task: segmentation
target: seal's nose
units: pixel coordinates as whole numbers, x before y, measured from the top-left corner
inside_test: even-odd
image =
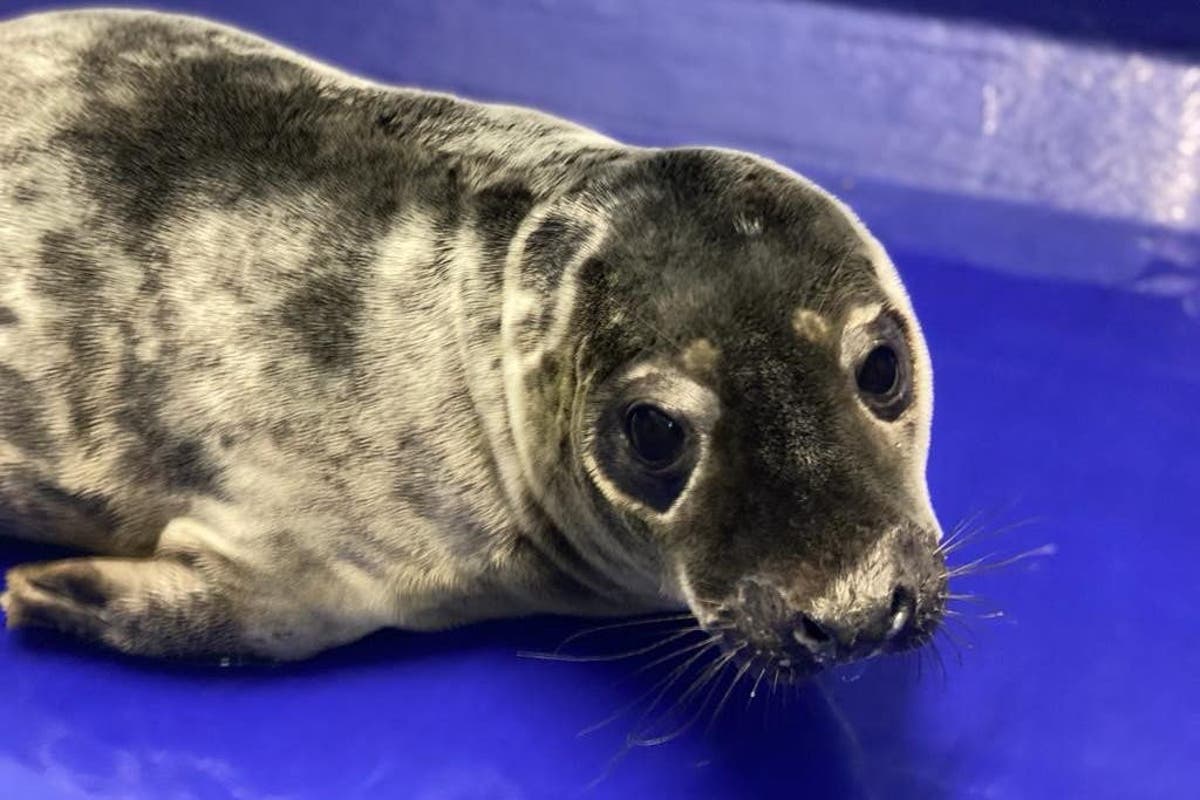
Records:
[[[820,623],[809,614],[801,613],[792,632],[792,636],[796,642],[818,661],[822,661],[836,656],[839,649],[839,637],[833,632],[827,624]]]
[[[916,595],[911,587],[900,583],[895,587],[886,604],[881,604],[865,613],[846,620],[820,619],[809,613],[800,613],[793,622],[792,639],[817,661],[830,661],[854,655],[867,655],[893,639],[903,639],[915,623]]]
[[[885,620],[887,626],[886,639],[892,639],[899,638],[911,628],[915,623],[917,601],[915,591],[907,585],[900,584],[893,591],[889,608]]]

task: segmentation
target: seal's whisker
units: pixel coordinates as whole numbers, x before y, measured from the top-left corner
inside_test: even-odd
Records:
[[[727,688],[714,710],[706,726],[706,731],[710,731],[716,722],[735,688],[744,676],[750,669],[753,665],[753,660],[747,660],[736,672],[733,679]]]
[[[671,733],[663,736],[647,738],[640,734],[630,736],[630,743],[639,746],[653,746],[670,741],[683,733],[700,718],[715,688],[719,683],[717,678],[726,666],[746,645],[742,644],[733,650],[726,652],[707,666],[682,695],[644,730],[653,729],[659,721],[667,719],[678,710],[686,708],[689,700],[708,685],[712,686],[702,702],[698,713]]]
[[[984,508],[980,508],[975,511],[960,519],[951,529],[951,536],[956,534],[960,535],[968,529],[978,524],[981,518],[986,512]]]
[[[966,637],[969,648],[974,650],[978,645],[978,641],[975,636],[974,630],[956,613],[948,615],[947,623],[954,624],[962,634]]]
[[[790,702],[798,702],[801,694],[800,685],[794,682],[789,682],[788,687],[788,691],[790,695]],[[789,673],[789,677],[791,677],[791,673]]]
[[[983,534],[986,529],[979,527],[965,527],[952,534],[939,543],[936,552],[945,557],[957,551]]]
[[[918,651],[910,651],[904,654],[905,658],[905,662],[908,666],[909,674],[914,684],[919,685],[921,676],[920,671],[920,660],[921,656]]]
[[[645,738],[641,736],[631,737],[628,742],[634,746],[645,747],[652,747],[667,743],[677,738],[691,728],[702,716],[716,690],[720,686],[719,676],[732,657],[733,653],[729,653],[720,659],[714,662],[715,669],[704,679],[694,684],[683,697],[658,719],[664,719],[676,709],[692,693],[693,689],[702,689],[706,684],[710,687],[704,696],[696,713],[676,729],[666,734],[651,738]]]
[[[866,777],[866,756],[861,741],[850,720],[830,690],[823,682],[818,680],[814,682],[831,715],[838,726],[840,733],[850,745],[852,767],[860,786],[867,786],[869,782]]]
[[[1057,546],[1051,542],[999,560],[992,560],[996,554],[988,555],[951,569],[945,574],[949,578],[959,578],[970,575],[982,574],[1000,569],[1006,568],[1030,558],[1047,557],[1057,554]]]
[[[639,723],[646,719],[658,705],[675,682],[685,675],[692,665],[707,653],[709,648],[706,647],[673,670],[664,680],[651,689],[652,692],[656,688],[661,687],[651,702],[643,711],[638,719]],[[710,643],[710,647],[717,644],[716,640]]]
[[[693,615],[689,613],[676,613],[635,618],[618,622],[596,626],[578,632],[567,637],[552,652],[558,653],[569,644],[597,633],[639,626],[658,624],[666,624],[670,622],[679,622],[694,619]]]
[[[950,552],[952,548],[956,548],[959,541],[966,538],[970,538],[975,535],[973,531],[978,531],[976,524],[984,511],[980,509],[956,523],[939,545],[936,552],[945,553]]]
[[[939,545],[938,552],[944,556],[948,556],[971,543],[999,536],[1036,523],[1042,521],[1040,517],[1030,517],[990,529],[982,525],[969,529],[965,529],[955,537],[950,537]]]
[[[918,685],[922,682],[924,669],[923,668],[925,656],[924,652],[924,648],[913,651],[915,663],[916,682]]]
[[[952,614],[946,612],[947,622],[952,618],[959,624],[964,624],[966,620],[977,620],[990,621],[1007,618],[1008,614],[1002,610],[998,609],[994,609],[989,611],[980,613],[972,613],[956,611]]]
[[[605,766],[604,770],[586,785],[583,790],[585,793],[593,790],[607,779],[613,772],[617,766],[632,750],[632,746],[626,742],[617,753],[615,753]]]
[[[990,509],[981,507],[963,517],[959,521],[950,531],[959,536],[970,535],[984,528],[1004,510],[1012,504],[1006,504],[1004,509]]]
[[[695,643],[677,649],[666,655],[658,657],[646,664],[642,665],[635,670],[634,674],[640,673],[660,664],[673,659],[702,647],[707,647],[719,643],[719,640],[711,636],[708,640]]]
[[[676,666],[667,676],[661,679],[648,690],[604,719],[585,728],[578,732],[577,736],[585,736],[610,724],[635,707],[651,694],[657,691],[658,693],[646,711],[642,713],[642,718],[660,702],[661,698],[677,680],[685,674],[688,668],[705,654],[708,650],[717,645],[717,641],[713,640],[701,644],[705,647],[681,664]]]
[[[758,675],[749,692],[746,708],[748,709],[757,695],[759,685],[760,685],[767,671],[767,666],[764,665]]]
[[[947,685],[948,679],[948,671],[946,667],[945,662],[935,640],[931,640],[925,649],[931,652],[935,663],[937,664],[943,688]]]
[[[698,626],[693,626],[675,633],[652,644],[622,653],[597,655],[575,655],[552,652],[548,653],[532,651],[524,651],[518,652],[518,656],[531,659],[580,663],[585,662],[600,662],[621,660],[649,653],[683,637],[697,633],[704,633],[703,629]]]
[[[963,664],[962,647],[959,641],[944,627],[938,630],[938,635],[943,636],[953,649],[957,665],[961,668]]]
[[[940,543],[936,551],[944,557],[948,557],[969,545],[995,536],[1018,525],[1014,525],[995,530],[981,527],[966,529],[953,539],[947,539]]]
[[[694,681],[667,711],[668,714],[681,704],[685,703],[710,680],[723,669],[726,664],[733,659],[736,655],[746,645],[741,645],[737,648],[723,654],[712,662]]]

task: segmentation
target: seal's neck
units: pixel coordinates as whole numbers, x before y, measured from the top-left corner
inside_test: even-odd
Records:
[[[506,188],[473,197],[455,239],[452,277],[458,297],[458,341],[463,370],[509,505],[525,538],[566,594],[554,610],[620,612],[662,607],[659,570],[638,548],[625,547],[595,500],[574,448],[578,406],[586,385],[573,355],[578,336],[570,329],[579,270],[607,232],[594,208],[559,197],[539,200]],[[503,215],[492,204],[505,204]]]

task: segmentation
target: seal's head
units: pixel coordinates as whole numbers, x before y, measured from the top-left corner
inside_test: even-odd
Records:
[[[570,323],[556,343],[553,377],[541,381],[560,388],[554,423],[537,426],[563,437],[555,492],[578,491],[607,532],[587,531],[591,549],[602,538],[613,564],[635,561],[656,575],[659,591],[684,601],[704,626],[721,635],[728,648],[799,677],[828,665],[917,646],[930,638],[943,613],[946,573],[924,475],[932,408],[931,368],[918,323],[894,269],[879,245],[841,204],[810,183],[758,158],[715,150],[673,150],[644,156],[593,193],[604,207],[604,229],[577,250]]]

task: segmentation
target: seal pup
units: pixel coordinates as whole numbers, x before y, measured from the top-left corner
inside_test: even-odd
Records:
[[[818,187],[764,158],[719,149],[637,149],[543,114],[362,81],[243,32],[195,18],[141,12],[79,11],[28,16],[0,25],[0,503],[9,532],[94,553],[10,570],[2,600],[9,627],[48,626],[144,656],[302,658],[384,627],[429,630],[495,617],[541,613],[608,615],[686,608],[737,657],[807,675],[829,664],[916,646],[930,638],[942,614],[946,573],[924,475],[932,406],[931,367],[919,325],[889,257],[847,208]]]

